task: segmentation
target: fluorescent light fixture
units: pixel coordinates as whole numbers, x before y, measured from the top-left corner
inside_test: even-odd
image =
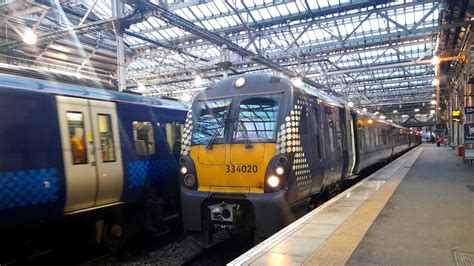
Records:
[[[24,43],[31,45],[33,45],[37,43],[37,35],[29,28],[25,30],[23,34],[21,34],[22,39]]]
[[[440,59],[439,57],[435,55],[431,60],[431,64],[436,65],[438,65],[440,63]]]

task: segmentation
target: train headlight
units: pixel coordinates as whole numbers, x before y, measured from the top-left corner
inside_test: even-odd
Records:
[[[191,174],[187,174],[186,176],[185,174],[183,181],[186,186],[190,187],[194,186],[196,182],[196,178],[195,176]]]
[[[273,176],[268,177],[267,182],[269,186],[273,188],[277,187],[280,183],[280,179],[276,176],[272,175]]]
[[[241,88],[243,85],[244,87],[244,85],[246,81],[245,77],[242,76],[242,77],[237,78],[234,82],[234,86],[237,88]]]
[[[275,173],[278,175],[283,175],[285,171],[283,167],[282,166],[278,166],[275,170]]]
[[[186,166],[182,166],[180,170],[182,174],[184,174],[188,173],[188,170]]]

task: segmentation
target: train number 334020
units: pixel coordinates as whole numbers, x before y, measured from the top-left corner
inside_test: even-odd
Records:
[[[226,173],[257,173],[258,171],[258,166],[256,165],[226,165]]]

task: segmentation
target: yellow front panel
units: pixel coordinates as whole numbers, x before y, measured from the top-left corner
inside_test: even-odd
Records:
[[[214,144],[212,150],[206,150],[206,145],[192,146],[190,154],[195,163],[198,179],[199,186],[198,191],[222,192],[227,193],[231,192],[236,193],[263,193],[266,169],[269,161],[274,157],[276,148],[274,143],[253,143],[252,148],[247,149],[244,144]],[[231,156],[224,156],[227,154],[231,154]]]

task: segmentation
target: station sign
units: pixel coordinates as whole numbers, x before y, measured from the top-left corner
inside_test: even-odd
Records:
[[[468,114],[474,114],[474,106],[470,106],[472,107],[466,107],[464,108],[465,112],[463,112],[467,115]]]
[[[460,122],[461,120],[461,111],[459,110],[453,110],[452,113],[452,120],[456,122]]]
[[[464,124],[464,143],[467,144],[474,144],[474,123],[468,123]]]

